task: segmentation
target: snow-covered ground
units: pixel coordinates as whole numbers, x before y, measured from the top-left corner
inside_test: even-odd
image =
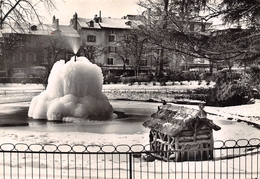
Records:
[[[109,133],[105,134],[101,134],[85,132],[46,132],[34,130],[35,131],[17,130],[14,128],[0,128],[0,139],[1,143],[10,143],[15,144],[19,143],[34,144],[40,144],[44,145],[49,144],[59,145],[63,144],[74,145],[80,144],[85,145],[101,145],[99,146],[108,145],[120,145],[124,144],[129,145],[141,144],[144,145],[149,143],[149,131],[132,134],[113,134]],[[208,113],[208,117],[214,121],[218,125],[223,128],[219,131],[214,131],[214,140],[226,141],[227,140],[234,140],[247,139],[240,141],[245,145],[248,139],[259,138],[260,134],[260,130],[251,125],[249,125],[242,121],[248,121],[259,124],[259,116],[260,102],[256,100],[256,104],[228,107],[223,108],[206,106],[205,109]],[[151,114],[158,109],[156,103],[146,103],[141,102],[138,104],[125,101],[121,101],[118,103],[112,103],[114,108],[118,110],[123,110],[123,108],[139,108],[139,112],[143,108],[149,108]],[[104,85],[103,89],[111,90],[124,89],[137,89],[135,88],[144,89],[155,88],[154,86],[144,85],[134,85],[130,86],[126,85],[120,85]],[[4,111],[8,112],[7,109],[11,109],[15,110],[16,103],[0,104],[0,112]],[[40,88],[40,85],[27,85],[21,86],[17,85],[16,88],[20,90],[23,89],[31,90]],[[18,96],[10,95],[6,95],[1,98],[11,102],[15,102]],[[32,96],[24,94],[19,96],[19,99],[23,101],[29,100]],[[186,85],[175,85],[174,88],[186,89]],[[215,157],[225,156],[226,154],[220,151]],[[168,86],[164,87],[156,86],[156,88],[172,88],[172,86]],[[198,108],[197,106],[191,105],[185,105],[192,108]],[[216,145],[222,145],[223,143],[217,141]],[[20,106],[25,104],[23,103],[19,103]],[[239,153],[245,153],[243,151]]]
[[[207,106],[206,109],[208,113],[211,113],[219,116],[220,117],[229,118],[236,121],[238,120],[247,121],[257,124],[258,124],[260,128],[260,100],[256,100],[255,104],[251,104],[238,106],[224,107],[213,107]],[[145,91],[145,89],[152,91],[153,90],[157,91],[172,90],[183,90],[201,88],[207,88],[212,87],[216,83],[212,82],[211,81],[210,85],[206,85],[206,82],[204,81],[199,85],[197,81],[192,81],[190,82],[184,81],[182,85],[179,84],[179,82],[175,82],[172,86],[172,82],[168,82],[166,86],[160,86],[158,82],[155,86],[154,84],[150,83],[146,85],[142,84],[140,85],[136,84],[131,86],[127,85],[119,84],[103,85],[103,89],[106,91],[111,91],[115,90],[115,92],[118,90],[131,90],[140,90]],[[169,100],[167,96],[159,95],[157,96],[159,97],[155,100],[164,100],[162,99]],[[149,99],[149,93],[147,98]],[[145,95],[147,94],[143,94],[141,95]],[[195,106],[190,106],[193,107]]]
[[[139,159],[134,159],[135,167],[134,177],[149,178],[160,178],[164,175],[164,178],[235,178],[256,178],[260,175],[255,171],[259,171],[259,164],[260,158],[259,154],[252,153],[248,156],[242,156],[237,158],[233,158],[229,160],[223,160],[199,162],[193,162],[169,163],[156,160],[155,162],[149,163],[144,162]],[[11,166],[5,166],[5,175],[9,177],[8,173],[14,170],[21,174],[18,178],[22,178],[25,173],[38,177],[40,172],[44,178],[45,173],[49,175],[54,172],[57,176],[62,173],[66,176],[70,174],[72,179],[74,175],[81,177],[81,170],[74,170],[83,166],[85,174],[83,175],[89,176],[88,170],[91,168],[92,176],[99,175],[95,178],[121,178],[126,178],[129,169],[127,157],[123,157],[118,161],[117,157],[109,156],[105,159],[101,157],[93,157],[91,161],[88,155],[88,160],[83,160],[82,156],[71,156],[67,160],[65,155],[62,160],[64,162],[62,168],[60,165],[60,156],[54,156],[53,161],[49,155],[48,161],[43,155],[39,164],[35,163],[33,168],[30,163],[32,158],[36,161],[39,159],[40,155],[21,154],[12,156],[7,154],[4,162],[9,162]],[[138,133],[129,135],[123,134],[101,134],[82,132],[55,132],[25,131],[17,130],[13,128],[0,128],[0,143],[8,143],[15,144],[19,143],[34,144],[42,144],[57,145],[64,144],[75,145],[79,144],[88,145],[117,145],[124,144],[129,145],[140,144],[144,145],[148,143],[149,138],[148,133]],[[237,122],[242,120],[260,124],[260,102],[257,100],[255,104],[228,107],[222,108],[206,106],[204,110],[208,112],[209,117],[218,125],[223,128],[219,131],[214,132],[214,136],[215,140],[232,140],[258,138],[259,140],[260,130],[243,122]],[[129,86],[120,84],[114,85],[104,85],[102,89],[109,89],[162,88],[172,88],[185,89],[198,87],[197,82],[194,82],[181,85],[168,86],[136,85]],[[1,95],[1,99],[0,110],[5,110],[4,103],[20,101],[29,101],[32,97],[31,93],[25,93],[21,95]],[[38,90],[44,88],[40,85],[16,85],[15,86],[9,85],[0,85],[0,91],[9,89],[26,90]],[[215,154],[216,158],[224,157],[233,152],[232,150],[216,151]],[[3,172],[3,160],[0,158],[0,177]],[[17,178],[17,172],[13,172],[12,178]],[[111,165],[114,168],[120,168],[120,170],[112,170]],[[250,152],[259,152],[259,149],[255,149]],[[245,154],[243,149],[238,153]],[[74,172],[69,174],[69,168]],[[71,158],[77,159],[77,163]],[[198,107],[190,105],[189,107]],[[248,142],[245,140],[241,143]],[[228,172],[233,173],[231,176]],[[151,108],[156,108],[156,105]],[[45,171],[48,167],[48,172]]]
[[[82,143],[83,140],[85,144],[93,143],[100,144],[112,144],[117,145],[123,143],[131,144],[138,143],[147,143],[147,134],[122,135],[108,134],[104,135],[100,134],[84,133],[77,132],[71,133],[48,133],[36,132],[32,134],[31,131],[24,131],[22,132],[5,128],[1,128],[0,132],[0,136],[1,142],[11,142],[42,143],[40,142],[47,143],[49,142],[54,143],[67,143],[69,144]],[[239,106],[225,107],[214,107],[206,106],[205,109],[208,113],[210,118],[214,119],[221,127],[221,121],[232,123],[236,123],[236,126],[242,126],[237,130],[233,130],[233,125],[230,125],[230,128],[219,130],[215,136],[224,136],[215,138],[222,140],[232,139],[226,136],[237,136],[233,139],[246,138],[259,138],[260,134],[260,130],[256,130],[252,125],[252,124],[256,124],[260,125],[260,101],[257,99],[255,104],[251,104]],[[155,88],[161,88],[163,89],[168,88],[187,89],[187,86],[192,86],[192,88],[201,87],[197,82],[187,82],[182,85],[169,85],[161,87],[162,86],[154,86],[150,84],[146,85],[132,85],[132,86],[120,84],[103,85],[103,89],[109,90],[112,89],[134,89],[139,88],[144,89]],[[2,106],[4,102],[10,102],[23,101],[30,101],[33,96],[32,93],[27,93],[20,95],[1,95],[0,111],[8,110]],[[24,90],[31,90],[29,91],[38,90],[44,90],[43,85],[35,85],[31,84],[27,85],[11,84],[6,85],[0,84],[0,91],[2,90],[17,89],[17,91]],[[242,129],[248,127],[248,125],[242,121],[247,121],[251,122],[250,127],[254,129],[253,134],[247,133],[252,131]],[[191,105],[187,105],[188,107],[197,108],[197,106]],[[204,81],[201,85],[207,87]],[[156,106],[150,106],[150,108],[156,109]],[[141,108],[145,106],[140,106]]]

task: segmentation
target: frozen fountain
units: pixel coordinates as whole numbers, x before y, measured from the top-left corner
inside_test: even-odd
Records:
[[[49,76],[48,81],[48,85],[45,91],[44,91],[37,96],[33,98],[31,102],[29,107],[28,116],[37,119],[62,120],[68,117],[90,119],[111,119],[113,112],[113,107],[109,102],[107,97],[102,93],[103,75],[100,67],[96,65],[91,63],[87,58],[83,57],[78,57],[74,56],[66,64],[64,60],[57,61],[54,65]],[[77,50],[75,47],[74,51],[75,55]]]

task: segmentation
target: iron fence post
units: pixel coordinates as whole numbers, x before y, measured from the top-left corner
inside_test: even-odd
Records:
[[[129,156],[129,178],[132,179],[132,154],[130,151]]]

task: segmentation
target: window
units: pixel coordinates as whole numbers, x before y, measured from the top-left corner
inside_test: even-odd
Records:
[[[21,40],[17,41],[17,46],[20,46],[21,47],[25,45],[25,41]],[[35,45],[36,45],[36,44],[35,43]]]
[[[109,53],[116,53],[116,49],[117,51],[116,47],[112,46],[109,46]]]
[[[115,34],[115,31],[113,30],[111,30],[111,34]]]
[[[36,55],[34,53],[30,52],[30,54],[29,52],[27,57],[28,59],[27,60],[31,62],[36,62],[36,58],[35,57]]]
[[[34,25],[30,27],[32,31],[36,31],[37,29],[37,27],[38,26]]]
[[[96,42],[96,36],[92,35],[88,35],[87,38],[87,42]]]
[[[17,63],[21,63],[22,61],[22,54],[20,53],[14,53],[13,58],[13,60]]]
[[[109,65],[113,65],[113,58],[108,58],[107,61],[108,66]]]
[[[141,60],[141,61],[140,65],[143,66],[147,66],[147,60],[145,59],[146,60]]]
[[[116,36],[114,35],[109,35],[109,42],[115,42],[116,38]]]
[[[94,21],[91,20],[89,23],[90,28],[91,27],[94,27]]]

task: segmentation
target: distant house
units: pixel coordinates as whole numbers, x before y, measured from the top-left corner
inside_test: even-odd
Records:
[[[86,18],[78,17],[78,13],[75,13],[70,21],[70,25],[60,25],[59,20],[54,15],[51,24],[14,24],[12,28],[4,24],[0,34],[0,39],[10,36],[14,34],[19,36],[16,43],[15,48],[3,50],[1,47],[0,51],[6,61],[12,61],[9,66],[4,67],[0,62],[0,70],[5,71],[14,68],[24,68],[27,74],[31,67],[36,66],[45,66],[48,72],[55,61],[62,59],[67,61],[75,54],[86,57],[92,62],[98,65],[102,66],[103,71],[118,77],[125,73],[130,76],[134,75],[133,63],[134,55],[122,54],[122,46],[118,41],[128,40],[130,31],[137,27],[142,27],[145,23],[150,24],[150,16],[145,17],[144,15],[127,15],[122,18],[101,17],[101,10],[98,16],[96,15],[91,18]],[[141,53],[140,68],[140,73],[146,73],[155,72],[158,68],[161,48],[155,45],[151,46],[147,46]],[[170,51],[164,50],[165,60],[170,63],[165,65],[165,69],[171,70],[174,68],[179,69],[180,64],[180,55]],[[207,30],[209,23],[203,24],[199,22],[191,22],[184,26],[193,31],[204,31],[204,24]]]
[[[222,129],[210,120],[206,118],[200,118],[198,114],[201,111],[185,107],[168,104],[159,107],[159,110],[155,113],[151,115],[151,118],[143,123],[143,126],[147,127],[151,129],[149,139],[150,137],[150,141],[151,151],[154,151],[153,155],[167,161],[172,160],[179,161],[192,160],[213,159],[213,129],[218,130]]]
[[[56,19],[54,15],[52,24],[40,24],[34,25],[12,23],[8,24],[3,24],[3,28],[1,31],[2,36],[0,39],[5,42],[1,48],[2,55],[3,61],[9,61],[8,65],[2,66],[1,65],[0,70],[17,69],[22,69],[27,76],[36,75],[31,73],[31,68],[40,66],[43,67],[51,68],[54,62],[61,59],[69,60],[73,53],[71,45],[73,41],[80,41],[80,37],[78,32],[71,26],[59,25],[59,19]],[[9,47],[7,41],[11,41],[13,45]],[[12,27],[8,26],[12,24]],[[43,74],[37,74],[40,76]]]
[[[130,63],[131,57],[124,57],[125,64],[122,59],[119,55],[120,50],[120,45],[119,41],[125,38],[127,38],[126,34],[141,22],[137,20],[141,17],[137,15],[128,15],[122,18],[102,17],[100,11],[100,15],[96,15],[92,18],[86,18],[78,17],[78,14],[76,12],[70,22],[71,26],[78,31],[81,37],[81,43],[82,47],[79,53],[87,57],[92,62],[100,65],[110,73],[116,76],[120,76],[126,71],[134,73]],[[150,69],[148,63],[141,63],[141,71],[146,71]],[[124,65],[126,66],[124,70]]]

